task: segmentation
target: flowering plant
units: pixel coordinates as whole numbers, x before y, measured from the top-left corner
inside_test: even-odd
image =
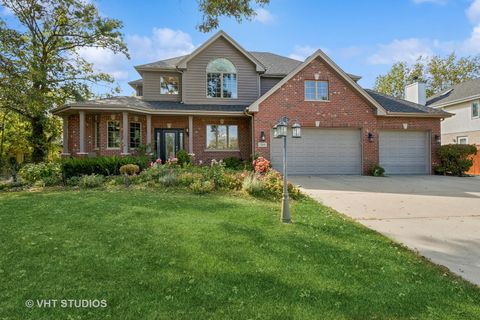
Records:
[[[156,168],[156,169],[160,168],[161,164],[162,164],[162,160],[159,158],[154,161],[156,162],[151,162],[150,164],[150,168]]]
[[[270,168],[271,163],[270,162],[270,161],[261,156],[256,159],[253,162],[254,171],[257,173],[263,174],[267,172]]]

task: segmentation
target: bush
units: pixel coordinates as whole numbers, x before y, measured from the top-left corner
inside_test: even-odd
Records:
[[[66,185],[69,186],[73,187],[75,186],[79,186],[80,182],[80,177],[74,176],[76,177],[72,177],[66,180]]]
[[[244,164],[242,160],[240,158],[236,157],[228,157],[223,159],[223,163],[225,164],[225,168],[235,170],[241,170],[244,168]]]
[[[140,169],[138,165],[132,164],[129,164],[121,166],[119,170],[121,174],[126,175],[134,175],[139,173],[140,171]]]
[[[440,161],[440,165],[435,168],[437,172],[444,175],[449,174],[458,176],[462,176],[467,171],[468,171],[473,164],[471,157],[477,153],[477,149],[475,145],[451,144],[440,146],[437,150],[437,155]]]
[[[208,180],[205,181],[197,180],[190,185],[190,188],[194,193],[199,194],[204,194],[212,192],[215,188],[215,184],[212,181]]]
[[[237,172],[233,173],[225,173],[222,180],[222,184],[221,187],[228,190],[241,190],[242,188],[243,182],[245,178],[249,174],[246,172]]]
[[[120,175],[120,169],[123,165],[132,164],[137,165],[142,170],[147,169],[149,162],[149,157],[118,157],[114,156],[112,157],[77,158],[68,158],[63,160],[61,165],[63,173],[66,179],[76,176],[89,175],[94,174],[106,176],[115,175]]]
[[[214,158],[211,162],[211,165],[207,172],[208,179],[213,181],[215,188],[220,188],[224,183],[223,178],[224,180],[225,172],[225,166],[222,160],[218,161],[217,162]]]
[[[242,190],[247,193],[253,196],[262,196],[264,193],[264,188],[263,190],[264,185],[263,180],[262,180],[255,174],[251,174],[247,176],[246,176],[242,184]]]
[[[270,162],[270,161],[263,157],[257,157],[253,162],[254,171],[261,174],[265,173],[269,170],[271,165]]]
[[[171,171],[166,174],[162,176],[158,179],[158,182],[162,185],[166,187],[171,187],[176,186],[180,183],[179,182],[176,172],[172,171]]]
[[[191,172],[183,172],[178,175],[178,182],[180,185],[188,187],[193,183],[197,181],[200,181],[205,180],[203,174],[199,173]]]
[[[263,178],[264,184],[264,193],[269,196],[276,198],[280,198],[283,193],[283,176],[278,172],[274,170],[269,170]],[[290,183],[288,183],[287,186],[290,198],[295,199],[300,199],[302,196],[300,190]]]
[[[90,174],[92,175],[85,175],[81,177],[80,176],[79,185],[82,188],[94,188],[102,186],[102,185],[104,181],[104,176],[95,174]]]
[[[177,152],[177,164],[183,167],[188,166],[192,164],[192,159],[190,155],[184,150],[182,149]]]
[[[50,183],[55,182],[55,184],[60,183],[62,179],[61,170],[60,164],[55,162],[51,162],[49,163],[40,163],[36,164],[32,163],[31,164],[27,164],[21,168],[19,172],[21,177],[28,183],[34,183],[39,181],[46,180]]]
[[[377,164],[374,164],[370,170],[370,175],[372,176],[379,177],[383,177],[385,172],[385,169],[379,165]]]

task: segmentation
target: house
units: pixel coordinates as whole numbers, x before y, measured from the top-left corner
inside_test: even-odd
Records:
[[[271,159],[274,168],[281,168],[282,143],[272,137],[272,128],[282,116],[287,116],[291,122],[298,121],[302,127],[302,139],[288,139],[289,174],[366,174],[372,166],[378,163],[383,166],[388,174],[429,174],[436,160],[435,151],[440,141],[440,120],[449,116],[447,112],[422,105],[422,84],[413,84],[408,90],[408,101],[399,99],[361,88],[357,82],[360,77],[346,73],[320,49],[302,62],[268,52],[247,51],[226,33],[221,30],[191,53],[187,55],[136,66],[141,79],[129,83],[136,90],[136,96],[111,98],[71,103],[56,109],[54,113],[63,117],[64,135],[63,156],[129,155],[142,145],[147,145],[155,156],[164,160],[174,156],[181,148],[195,154],[195,160],[207,163],[211,160],[229,157],[250,158],[252,154],[259,154]]]
[[[442,144],[475,144],[480,146],[480,79],[473,79],[451,87],[433,96],[428,100],[427,105],[430,107],[437,108],[456,115],[441,122]]]

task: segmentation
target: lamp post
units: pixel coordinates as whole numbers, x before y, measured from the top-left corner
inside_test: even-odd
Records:
[[[274,138],[283,138],[283,186],[282,203],[282,207],[281,212],[282,222],[287,223],[291,223],[291,217],[289,207],[289,202],[287,171],[287,145],[288,127],[288,123],[289,119],[284,115],[273,128],[273,134]],[[292,138],[301,138],[301,126],[296,120],[292,127]]]

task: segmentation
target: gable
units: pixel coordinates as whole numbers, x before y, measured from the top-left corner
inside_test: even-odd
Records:
[[[365,101],[375,109],[377,115],[386,115],[387,113],[385,109],[364,90],[347,74],[337,65],[321,50],[318,50],[309,57],[294,70],[266,93],[249,106],[248,111],[251,112],[258,112],[260,104],[268,98],[289,81],[310,66],[314,61],[320,62],[327,68],[329,69],[331,74],[335,74],[339,78],[343,79],[348,86],[355,92],[361,96]],[[314,72],[308,76],[313,80],[315,79]],[[302,87],[303,89],[303,82]]]

